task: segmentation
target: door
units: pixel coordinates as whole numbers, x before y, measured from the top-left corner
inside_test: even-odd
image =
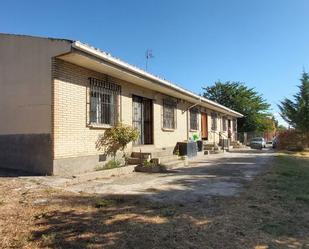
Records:
[[[139,136],[138,140],[134,143],[135,145],[152,144],[153,144],[153,109],[152,100],[150,99],[134,95],[133,94],[132,100],[133,98],[133,127],[137,129],[139,132]]]
[[[201,113],[201,131],[202,139],[207,140],[208,138],[208,129],[207,114],[205,113]]]
[[[228,119],[228,138],[231,138],[232,133],[231,128],[231,121],[232,120]]]

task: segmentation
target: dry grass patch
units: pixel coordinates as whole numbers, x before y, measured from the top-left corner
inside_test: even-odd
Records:
[[[239,197],[227,198],[206,198],[194,203],[154,203],[148,201],[141,196],[104,196],[68,193],[44,187],[37,183],[15,179],[0,179],[0,232],[1,244],[2,248],[113,248],[117,249],[132,248],[156,248],[160,249],[175,248],[216,248],[220,249],[263,248],[271,249],[278,248],[309,248],[309,211],[308,207],[309,183],[309,160],[296,157],[282,155],[276,158],[268,171],[246,186],[246,190]]]

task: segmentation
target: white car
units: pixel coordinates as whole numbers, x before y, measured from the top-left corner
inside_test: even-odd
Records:
[[[264,138],[262,137],[255,137],[257,138],[253,138],[250,143],[250,147],[256,149],[261,149],[266,148],[266,142]]]

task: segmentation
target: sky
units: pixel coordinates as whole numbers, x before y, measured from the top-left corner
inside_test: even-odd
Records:
[[[114,56],[141,68],[145,69],[145,51],[150,48],[153,52],[154,58],[149,60],[148,71],[199,94],[203,92],[203,87],[210,86],[216,81],[237,81],[244,82],[247,86],[255,88],[272,106],[271,112],[283,123],[279,116],[277,104],[285,97],[291,97],[297,92],[302,72],[309,69],[309,0],[173,0],[138,0],[66,1],[57,0],[23,1],[2,1],[0,11],[0,33],[9,33],[72,39],[84,42],[110,53]]]

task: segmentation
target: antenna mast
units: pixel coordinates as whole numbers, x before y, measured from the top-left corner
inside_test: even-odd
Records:
[[[145,54],[146,58],[146,72],[148,69],[148,60],[152,58],[154,58],[153,54],[151,49],[147,49]]]

